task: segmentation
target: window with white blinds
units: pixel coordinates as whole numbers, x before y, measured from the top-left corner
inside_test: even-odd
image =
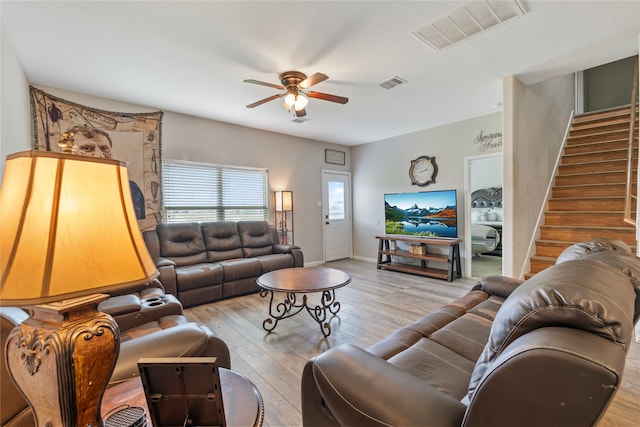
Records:
[[[268,169],[245,168],[171,160],[164,160],[162,174],[164,218],[166,222],[232,221],[246,220],[268,220]]]

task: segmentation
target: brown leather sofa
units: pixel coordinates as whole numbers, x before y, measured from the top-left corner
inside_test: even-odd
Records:
[[[592,426],[597,424],[613,397],[620,382],[635,324],[640,314],[640,261],[622,242],[598,239],[572,246],[559,258],[560,263],[523,282],[494,275],[480,280],[467,295],[399,330],[365,350],[352,345],[342,345],[331,349],[310,360],[304,368],[302,380],[302,410],[304,426],[348,425],[353,426],[546,426]]]
[[[256,280],[263,273],[282,268],[302,267],[304,263],[302,250],[299,246],[279,244],[277,232],[265,221],[242,221],[238,222],[221,221],[217,222],[159,224],[155,230],[147,230],[143,234],[148,249],[160,273],[159,279],[167,292],[176,296],[185,308],[230,297],[259,291]]]
[[[230,354],[227,345],[207,327],[188,320],[182,313],[182,306],[173,295],[165,294],[161,284],[155,280],[149,286],[132,290],[130,294],[115,295],[99,304],[99,309],[112,315],[118,324],[120,332],[120,351],[110,382],[114,384],[138,376],[137,362],[142,357],[216,357],[220,366],[230,368]],[[24,310],[14,307],[0,307],[0,342],[2,349],[0,372],[1,401],[0,406],[0,425],[11,427],[35,426],[35,422],[30,408],[11,380],[5,362],[5,345],[7,338],[13,327],[27,319],[28,315]]]

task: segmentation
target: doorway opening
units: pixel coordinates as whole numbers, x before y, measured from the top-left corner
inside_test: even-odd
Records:
[[[502,194],[502,153],[493,153],[484,155],[465,157],[465,253],[465,273],[466,277],[480,278],[490,275],[502,273],[502,221],[503,217]]]

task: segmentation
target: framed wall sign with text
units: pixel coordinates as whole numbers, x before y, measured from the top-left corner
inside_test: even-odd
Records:
[[[345,165],[345,152],[343,151],[329,149],[325,149],[325,162],[331,164],[341,165]]]

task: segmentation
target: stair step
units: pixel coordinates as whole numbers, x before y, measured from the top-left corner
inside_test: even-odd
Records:
[[[552,240],[547,240],[541,239],[536,241],[536,256],[543,256],[556,258],[567,248],[577,242],[572,242]]]
[[[626,187],[625,183],[617,183],[613,184],[607,183],[599,183],[595,184],[581,184],[569,186],[554,186],[552,189],[552,199],[570,198],[609,196],[609,197],[626,195]]]
[[[588,126],[578,127],[572,127],[570,134],[571,137],[576,137],[600,134],[616,133],[620,132],[624,133],[628,136],[630,125],[630,117],[627,116],[626,120],[614,120],[598,123],[593,123]],[[637,124],[633,125],[637,127]]]
[[[630,110],[631,104],[622,106],[609,109],[585,113],[574,116],[573,120],[573,124],[578,125],[589,123],[596,121],[608,120],[613,118],[626,116],[630,116]]]
[[[548,201],[548,211],[617,211],[622,212],[624,209],[625,200],[624,196],[615,196],[611,197],[582,197],[557,199],[553,198]]]
[[[570,132],[586,130],[593,129],[597,130],[609,126],[625,126],[629,129],[630,119],[630,110],[626,110],[624,114],[611,117],[577,123],[574,122],[571,127]]]
[[[577,226],[606,227],[626,227],[629,225],[623,221],[623,213],[618,211],[547,211],[544,215],[545,225],[564,225],[569,224]]]
[[[607,183],[611,184],[614,183],[625,184],[627,174],[626,167],[624,171],[606,172],[598,172],[578,173],[558,175],[555,179],[555,185],[562,186],[588,184]]]
[[[565,146],[564,153],[565,155],[569,155],[583,153],[588,152],[601,151],[610,149],[613,150],[620,149],[624,150],[628,150],[628,138],[614,140],[602,142],[602,141],[580,144],[569,145]]]
[[[628,158],[628,150],[626,147],[619,149],[613,149],[580,153],[572,154],[566,154],[562,156],[561,164],[567,165],[568,164],[574,164],[596,162],[600,161],[623,160],[626,162]]]
[[[618,239],[628,244],[635,244],[635,227],[592,227],[570,226],[542,225],[540,229],[540,238],[549,240],[552,239],[571,242],[579,241],[584,241],[596,238],[607,238]]]
[[[556,261],[557,257],[551,257],[533,256],[530,260],[530,273],[537,273],[546,269],[554,265]]]
[[[573,136],[570,134],[567,138],[567,146],[598,142],[608,142],[626,139],[628,142],[629,135],[628,130],[625,131],[619,131],[608,133],[597,133],[586,135],[577,136]]]
[[[627,164],[627,160],[612,160],[606,161],[570,164],[559,164],[559,173],[564,174],[572,174],[594,172],[617,172],[622,171],[626,172]]]

